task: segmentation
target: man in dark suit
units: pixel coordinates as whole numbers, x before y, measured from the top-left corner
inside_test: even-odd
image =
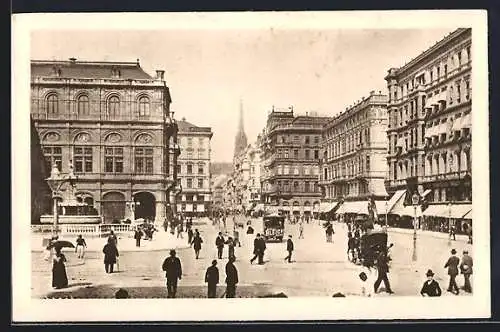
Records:
[[[254,256],[250,261],[251,265],[252,264],[254,260],[258,258],[260,255],[259,251],[260,249],[260,233],[257,233],[256,237],[254,240],[254,248],[253,252]]]
[[[266,248],[266,244],[264,236],[260,236],[258,243],[259,247],[258,253],[259,251],[258,260],[258,264],[260,264],[260,265],[264,264],[264,255]]]
[[[218,256],[219,259],[222,259],[224,244],[225,244],[225,240],[221,232],[219,232],[218,236],[215,243],[217,248]]]
[[[235,259],[232,255],[229,259],[228,263],[227,263],[225,268],[226,274],[226,298],[235,298],[236,286],[239,281],[238,278],[238,272],[234,264]]]
[[[459,294],[459,290],[455,280],[457,275],[458,275],[458,266],[460,262],[459,258],[457,257],[456,256],[456,250],[452,248],[451,252],[451,256],[452,255],[448,260],[445,265],[444,268],[448,268],[448,275],[450,276],[449,285],[447,291],[452,293],[455,291],[456,296],[457,295]]]
[[[429,269],[426,274],[427,279],[424,283],[421,290],[420,294],[423,296],[433,297],[437,297],[441,296],[441,289],[438,282],[433,279],[434,273]]]
[[[289,235],[289,239],[287,241],[287,246],[288,256],[283,260],[287,261],[288,259],[288,263],[292,263],[291,262],[292,253],[294,249],[294,244],[292,240],[292,235]]]
[[[205,280],[208,284],[208,298],[215,298],[216,296],[216,291],[217,285],[219,281],[219,271],[217,267],[216,268],[217,262],[217,260],[213,260],[211,265],[207,270],[205,276]]]
[[[387,274],[389,271],[388,260],[385,252],[383,250],[379,255],[376,262],[377,269],[378,273],[378,277],[374,284],[374,291],[376,294],[379,286],[382,281],[384,282],[385,290],[387,293],[392,294],[393,292],[391,289]]]
[[[182,271],[181,264],[180,260],[176,256],[175,250],[170,250],[170,257],[166,258],[163,263],[162,268],[166,273],[168,298],[175,298],[177,289],[177,282],[182,279]]]
[[[471,293],[472,289],[470,281],[470,276],[473,272],[472,269],[473,265],[473,261],[471,256],[469,256],[468,251],[464,249],[462,260],[460,266],[461,273],[464,275],[464,290],[469,293]]]

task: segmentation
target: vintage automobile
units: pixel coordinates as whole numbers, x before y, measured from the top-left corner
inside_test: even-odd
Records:
[[[359,258],[361,264],[366,265],[372,265],[381,252],[387,252],[387,248],[388,236],[386,230],[382,231],[369,231],[363,234],[360,239]]]
[[[285,217],[281,215],[275,214],[270,214],[272,215],[267,215],[263,217],[263,235],[266,242],[271,242],[273,241],[282,242],[284,235],[284,231]]]

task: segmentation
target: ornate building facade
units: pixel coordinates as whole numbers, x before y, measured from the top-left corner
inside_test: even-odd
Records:
[[[264,171],[261,175],[261,181],[263,201],[266,205],[275,205],[280,210],[287,214],[303,214],[308,215],[312,214],[314,205],[319,205],[321,197],[321,191],[318,185],[320,154],[320,140],[324,123],[332,118],[307,115],[296,116],[292,111],[277,111],[273,109],[267,120],[267,124],[262,137],[262,160]]]
[[[47,168],[55,163],[61,172],[68,173],[72,166],[77,179],[77,199],[96,209],[106,223],[127,218],[149,218],[161,223],[167,216],[170,193],[176,181],[175,176],[169,166],[180,151],[173,149],[178,128],[170,112],[171,97],[162,70],[157,70],[155,78],[148,75],[140,66],[139,62],[87,62],[72,58],[67,61],[31,61],[31,115],[40,140]]]
[[[389,95],[389,102],[388,106],[389,120],[387,135],[389,140],[387,161],[388,165],[387,185],[388,191],[407,190],[411,192],[419,191],[428,202],[441,203],[442,209],[449,210],[448,203],[471,202],[471,141],[472,137],[471,126],[472,96],[471,76],[472,72],[471,51],[471,29],[458,29],[450,34],[422,53],[401,68],[391,68],[386,77]],[[439,215],[447,215],[453,211],[446,212],[440,211]]]
[[[386,152],[387,148],[387,96],[372,91],[368,97],[363,99],[326,123],[323,128],[322,143],[322,152],[320,182],[325,200],[332,202],[338,202],[343,199],[347,201],[352,200],[385,199],[387,195],[385,188],[384,181],[387,170]]]
[[[210,214],[212,198],[210,165],[211,163],[211,139],[213,135],[212,131],[210,127],[200,127],[187,122],[184,117],[181,121],[177,121],[178,129],[178,143],[182,151],[177,162],[177,172],[178,180],[182,188],[182,192],[177,195],[177,211],[181,211],[187,215],[192,216],[205,216]]]
[[[234,166],[233,177],[235,185],[236,194],[239,199],[238,202],[238,208],[243,211],[248,211],[255,207],[260,201],[261,188],[260,179],[260,169],[261,165],[260,160],[261,154],[260,147],[256,143],[248,145],[239,155],[234,158]]]

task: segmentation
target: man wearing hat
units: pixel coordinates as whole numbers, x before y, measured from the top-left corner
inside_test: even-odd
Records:
[[[287,246],[288,256],[283,260],[287,261],[288,259],[288,263],[292,263],[291,262],[292,253],[294,249],[294,244],[292,240],[292,235],[289,235],[289,239],[287,241]]]
[[[207,270],[205,276],[205,280],[208,284],[208,298],[215,298],[216,296],[216,291],[217,285],[219,281],[219,271],[217,267],[216,268],[217,262],[217,260],[213,260],[211,265]]]
[[[430,269],[426,272],[427,279],[424,283],[420,293],[423,296],[433,297],[437,297],[441,296],[441,289],[437,281],[433,278],[434,274],[432,270]]]
[[[227,262],[225,269],[226,275],[226,298],[234,298],[235,296],[236,288],[236,284],[239,282],[238,277],[238,272],[234,264],[235,259],[234,255],[229,258],[228,264]]]
[[[451,252],[451,256],[452,255],[448,260],[445,265],[444,268],[448,268],[448,274],[450,277],[449,285],[447,291],[449,292],[453,292],[457,295],[459,294],[459,290],[455,280],[457,275],[458,275],[458,266],[460,262],[459,258],[456,255],[456,250],[452,248]]]
[[[469,256],[468,251],[464,249],[462,260],[460,266],[461,273],[464,275],[464,290],[469,293],[471,293],[472,289],[470,281],[470,276],[473,272],[472,271],[473,261],[471,256]]]
[[[167,283],[167,291],[168,293],[167,298],[175,298],[177,289],[177,282],[182,279],[182,271],[180,259],[176,257],[176,251],[172,249],[170,252],[170,257],[167,257],[163,263],[162,268],[166,273]]]

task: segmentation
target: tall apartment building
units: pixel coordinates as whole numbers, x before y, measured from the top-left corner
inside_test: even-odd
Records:
[[[262,147],[264,172],[261,176],[261,181],[263,201],[266,205],[274,205],[285,213],[311,215],[314,205],[319,205],[321,197],[321,191],[318,185],[320,154],[320,140],[324,123],[332,118],[307,115],[296,116],[292,111],[279,111],[274,109],[269,115],[262,139]]]
[[[369,95],[326,123],[323,128],[322,143],[322,152],[320,182],[326,202],[338,202],[345,199],[345,211],[354,213],[361,208],[366,209],[368,200],[372,198],[382,200],[388,195],[385,189],[384,181],[387,171],[386,153],[387,149],[387,96],[373,91]],[[367,201],[361,205],[350,204],[346,201]],[[352,206],[352,211],[348,210]]]
[[[170,161],[177,153],[170,154],[177,131],[177,126],[170,112],[171,97],[162,70],[157,70],[155,77],[150,76],[140,66],[139,62],[96,62],[82,61],[72,58],[67,61],[31,61],[31,116],[38,134],[44,157],[49,171],[55,163],[61,172],[68,173],[72,167],[78,179],[76,184],[78,201],[96,209],[106,222],[128,218],[148,218],[160,222],[165,220],[169,203],[170,192],[176,180],[169,167]],[[45,213],[51,213],[52,200],[49,194],[45,199]]]
[[[185,118],[177,122],[178,128],[177,140],[181,150],[181,153],[177,161],[177,174],[182,190],[177,196],[177,211],[180,211],[189,216],[207,216],[210,212],[212,199],[210,166],[211,160],[211,139],[213,135],[212,131],[210,127],[200,127],[190,123]]]
[[[261,188],[260,181],[260,147],[255,143],[248,145],[241,153],[234,158],[234,168],[233,177],[239,199],[239,204],[242,211],[248,211],[255,207],[260,201]]]
[[[410,194],[418,190],[428,201],[441,204],[429,208],[427,212],[442,215],[460,215],[460,208],[455,207],[457,202],[470,202],[472,198],[471,191],[471,113],[472,109],[471,64],[471,29],[462,28],[451,33],[402,67],[389,69],[386,79],[389,93],[389,102],[388,106],[389,120],[387,135],[389,140],[387,161],[389,169],[386,185],[390,192],[407,190],[406,203],[410,203]],[[451,212],[447,203],[454,205]]]

